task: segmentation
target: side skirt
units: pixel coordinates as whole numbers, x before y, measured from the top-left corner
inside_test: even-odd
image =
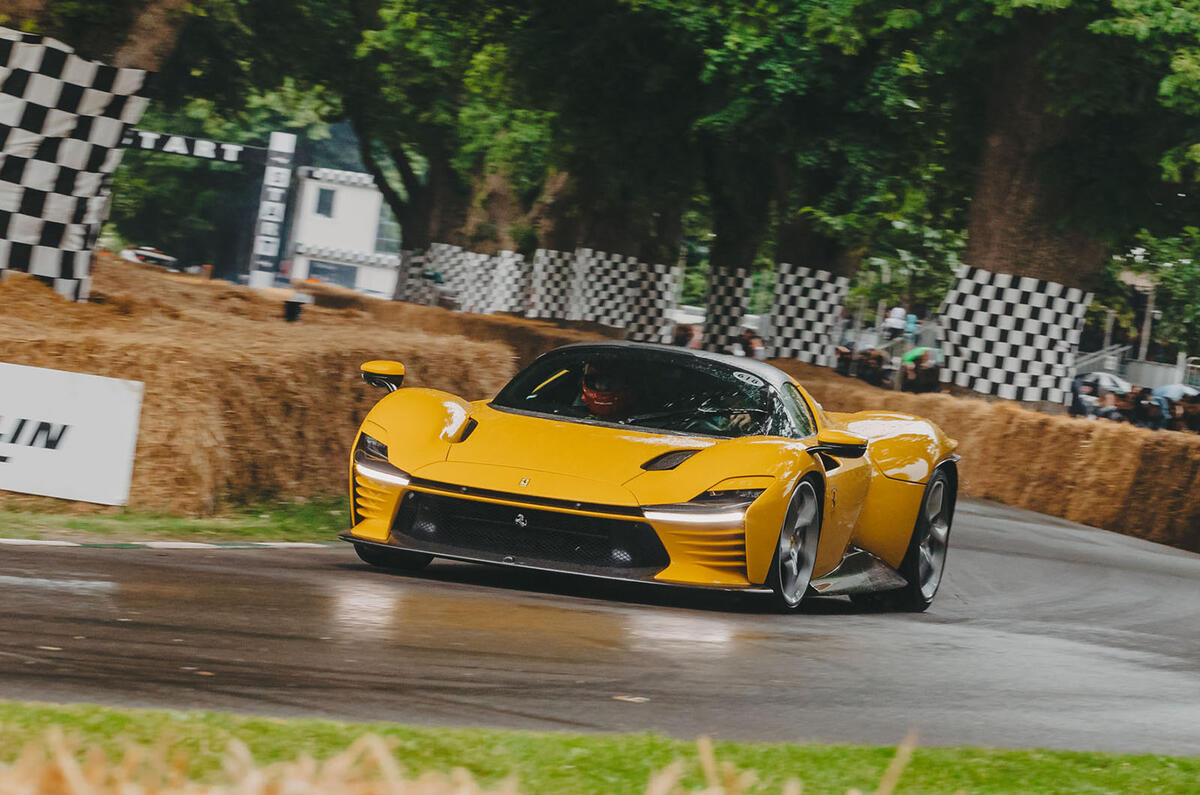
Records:
[[[844,595],[892,590],[904,587],[908,583],[905,578],[879,558],[867,551],[852,546],[839,565],[830,573],[811,581],[810,586],[818,595]]]

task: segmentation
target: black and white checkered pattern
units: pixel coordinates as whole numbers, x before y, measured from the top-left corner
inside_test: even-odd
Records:
[[[632,317],[633,294],[632,289],[637,277],[638,262],[636,258],[584,248],[578,250],[576,260],[576,293],[578,297],[578,319],[617,328],[625,328]]]
[[[1067,396],[1084,315],[1093,295],[1055,282],[986,271],[963,265],[957,271],[958,280],[941,308],[942,345],[946,360],[941,380],[987,394],[1015,400],[1063,402]]]
[[[107,211],[108,179],[121,160],[123,133],[141,118],[148,100],[139,96],[147,76],[143,70],[111,67],[78,57],[69,46],[52,39],[0,27],[0,268],[28,272],[52,284],[57,291],[73,299],[85,299],[90,288],[91,250]]]
[[[491,285],[489,302],[485,310],[489,313],[497,312],[510,313],[522,313],[526,310],[528,283],[528,274],[524,256],[514,251],[500,251],[491,261]]]
[[[837,330],[849,282],[846,276],[833,276],[831,272],[781,262],[777,269],[774,300],[769,318],[769,327],[760,330],[770,346],[770,355],[777,358],[792,358],[821,366],[830,366],[833,362],[832,346],[836,344],[831,335]]]
[[[632,289],[633,297],[629,323],[626,327],[626,339],[633,341],[667,343],[671,341],[673,325],[668,315],[677,305],[682,282],[683,270],[681,266],[649,265],[639,264]]]
[[[703,345],[705,350],[726,353],[732,352],[732,347],[741,331],[741,321],[746,312],[751,285],[751,274],[746,268],[740,268],[731,273],[714,269],[710,273],[705,308],[705,319]]]
[[[530,279],[529,300],[530,304],[525,316],[531,318],[554,319],[567,319],[571,306],[575,281],[575,253],[544,249],[539,249],[535,252]]]
[[[427,253],[423,251],[402,251],[401,255],[402,263],[398,277],[397,296],[408,302],[430,305],[436,305],[438,296],[436,283],[426,275],[429,270],[427,266]],[[403,285],[398,282],[402,277]]]
[[[460,310],[472,313],[487,313],[490,302],[492,286],[492,258],[484,254],[464,251],[458,258],[457,267],[461,284],[456,295]]]

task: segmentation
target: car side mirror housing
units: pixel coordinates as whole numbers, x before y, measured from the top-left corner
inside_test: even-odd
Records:
[[[405,374],[405,366],[399,362],[387,360],[374,360],[362,364],[360,368],[363,380],[369,385],[386,389],[389,393],[397,390],[402,384]]]
[[[865,454],[867,449],[867,440],[863,437],[844,431],[832,429],[820,430],[817,436],[816,444],[807,448],[810,454],[824,454],[835,458],[848,459],[862,458]]]

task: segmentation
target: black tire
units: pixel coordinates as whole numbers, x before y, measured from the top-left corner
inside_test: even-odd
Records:
[[[387,548],[373,545],[361,544],[354,544],[354,548],[360,559],[377,568],[416,571],[423,569],[432,561],[434,556],[430,554],[405,550]]]
[[[944,572],[956,500],[956,480],[944,469],[938,469],[927,483],[912,536],[898,572],[907,580],[907,584],[899,589],[876,593],[852,595],[851,600],[854,604],[871,610],[898,612],[923,612],[931,605],[939,587]],[[944,520],[944,530],[934,534],[930,516],[931,500],[938,499],[939,490],[941,500],[939,514]],[[929,544],[935,542],[941,546],[930,571]]]
[[[808,589],[815,561],[823,515],[820,490],[812,480],[806,479],[801,481],[794,492],[782,525],[766,583],[772,588],[775,607],[784,612],[793,612],[799,608]]]

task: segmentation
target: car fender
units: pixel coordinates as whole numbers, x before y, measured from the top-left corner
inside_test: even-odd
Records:
[[[388,446],[389,463],[409,473],[428,464],[445,460],[451,445],[460,440],[468,425],[473,405],[462,398],[440,390],[404,387],[383,397],[368,414],[361,429]]]

